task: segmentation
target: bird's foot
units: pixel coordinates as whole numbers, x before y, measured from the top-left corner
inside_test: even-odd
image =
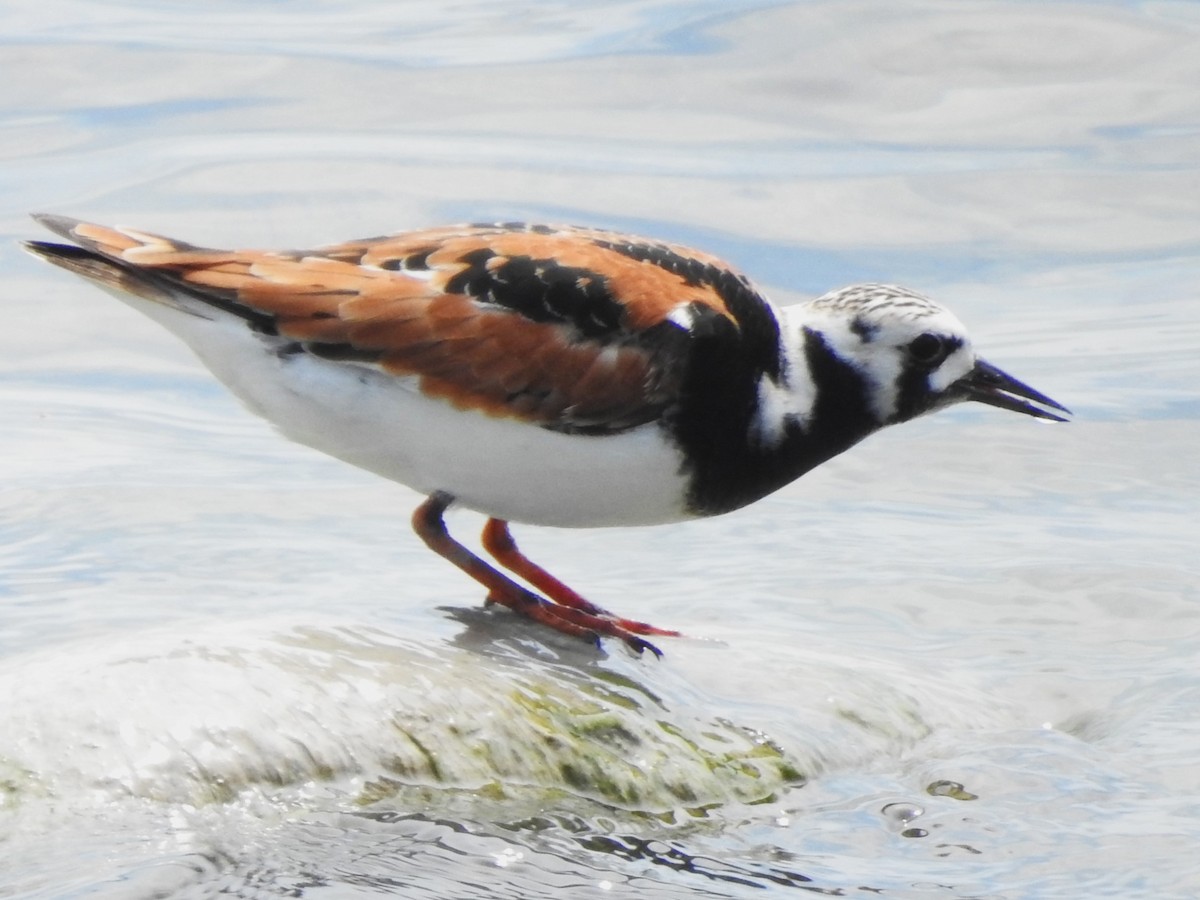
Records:
[[[618,637],[639,653],[648,648],[661,657],[661,651],[640,637],[645,635],[677,637],[681,635],[676,631],[658,628],[644,622],[622,618],[591,602],[521,552],[512,536],[507,521],[490,517],[481,536],[483,545],[499,563],[519,576],[541,594],[537,595],[522,589],[524,593],[537,598],[548,610],[538,614],[571,626],[585,629],[601,635]]]
[[[661,650],[641,635],[679,636],[679,632],[657,628],[646,623],[620,618],[589,602],[586,608],[559,604],[519,587],[519,592],[490,591],[486,599],[487,604],[496,603],[564,634],[580,638],[600,647],[601,637],[613,637],[621,640],[632,650],[640,655],[647,650],[660,658],[664,655]]]

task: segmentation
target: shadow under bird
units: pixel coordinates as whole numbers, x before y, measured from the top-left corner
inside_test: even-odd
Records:
[[[637,651],[661,652],[645,638],[678,633],[614,615],[584,598],[519,552],[508,522],[564,527],[649,525],[722,514],[754,502],[885,427],[968,399],[1050,421],[1065,421],[1066,408],[978,357],[962,324],[942,306],[904,288],[877,284],[853,285],[798,305],[775,308],[745,276],[713,256],[679,245],[596,229],[511,223],[453,226],[357,240],[306,251],[212,250],[123,227],[109,227],[43,214],[37,220],[72,244],[28,241],[29,251],[100,286],[177,334],[233,393],[290,438],[426,494],[413,516],[414,528],[427,545],[486,587],[488,599],[562,632],[598,641],[601,635],[620,638]],[[481,545],[535,593],[450,537],[442,516],[452,503],[487,515]]]

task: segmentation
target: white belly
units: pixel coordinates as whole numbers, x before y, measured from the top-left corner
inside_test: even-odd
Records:
[[[439,490],[451,493],[461,505],[504,520],[561,527],[656,524],[690,518],[683,505],[686,488],[680,453],[653,424],[610,437],[556,433],[530,424],[459,409],[420,394],[413,379],[399,379],[362,366],[323,360],[301,352],[281,358],[273,351],[274,340],[254,333],[234,319],[207,320],[160,307],[151,311],[132,301],[185,340],[219,379],[244,402],[290,438],[426,494]]]

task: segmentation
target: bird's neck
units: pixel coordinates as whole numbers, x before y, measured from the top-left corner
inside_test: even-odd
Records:
[[[734,510],[768,495],[857,443],[881,426],[869,402],[869,386],[861,374],[838,355],[820,331],[804,322],[803,307],[780,311],[772,362],[764,367],[762,353],[721,360],[696,360],[676,426],[676,435],[689,458],[691,485],[689,505],[697,515],[712,515]]]

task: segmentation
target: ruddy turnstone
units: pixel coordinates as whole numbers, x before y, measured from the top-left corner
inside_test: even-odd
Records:
[[[660,652],[645,636],[678,634],[609,614],[521,554],[509,531],[509,521],[563,527],[658,524],[724,513],[755,502],[883,427],[968,399],[1047,420],[1065,421],[1061,405],[977,357],[963,325],[946,309],[910,290],[881,284],[853,285],[801,304],[776,309],[743,274],[711,255],[677,245],[591,228],[510,223],[446,227],[357,240],[309,251],[214,250],[130,229],[43,215],[37,220],[74,244],[28,242],[31,252],[102,287],[175,332],[240,399],[291,438],[424,493],[412,524],[425,543],[487,588],[487,599],[573,636],[616,636],[636,650]],[[481,544],[504,567],[538,590],[531,591],[452,539],[442,514],[455,503],[488,516]]]

